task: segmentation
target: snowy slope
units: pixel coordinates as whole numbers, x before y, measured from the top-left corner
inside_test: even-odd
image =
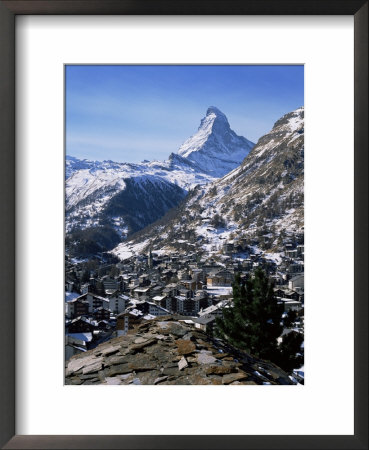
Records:
[[[80,160],[72,156],[67,156],[66,163],[66,231],[68,232],[74,228],[82,229],[108,222],[117,229],[121,228],[121,235],[129,234],[130,228],[121,216],[107,217],[105,210],[116,195],[123,201],[124,197],[121,193],[127,188],[127,180],[136,180],[135,185],[138,190],[137,199],[148,201],[143,184],[157,185],[162,193],[166,192],[170,198],[167,204],[169,208],[182,199],[187,192],[198,185],[205,185],[228,172],[238,166],[253,146],[251,142],[244,138],[238,136],[231,130],[226,116],[214,107],[210,107],[196,134],[184,143],[177,153],[172,153],[166,161],[146,161],[138,164],[126,163],[118,163],[111,161],[98,161]],[[153,198],[152,208],[157,206]],[[148,216],[157,218],[154,214]],[[147,224],[145,220],[141,224]],[[165,200],[161,197],[160,202]],[[165,210],[160,207],[159,211]]]
[[[66,230],[70,231],[73,227],[84,228],[101,224],[101,219],[105,220],[104,211],[112,199],[126,189],[127,180],[136,180],[135,186],[138,188],[148,183],[160,187],[165,186],[164,191],[168,193],[172,200],[168,202],[168,208],[175,206],[174,196],[179,202],[188,190],[199,184],[205,184],[215,179],[209,175],[202,173],[195,169],[192,164],[184,164],[180,157],[161,162],[157,161],[134,164],[115,163],[110,161],[105,161],[100,163],[83,161],[85,165],[91,163],[89,168],[85,168],[75,171],[66,181]],[[143,191],[142,189],[137,194],[140,199]],[[123,222],[119,220],[120,226],[123,226]],[[156,207],[154,202],[152,207]]]
[[[209,107],[207,111],[206,116],[202,119],[198,130],[195,134],[185,141],[179,149],[178,154],[196,164],[203,171],[217,177],[221,177],[239,165],[253,147],[254,143],[241,136],[239,136],[231,129],[227,118],[220,110],[215,107]]]
[[[142,232],[146,245],[141,245],[138,240],[129,241],[117,247],[113,252],[118,256],[135,252],[149,246],[156,250],[189,249],[216,254],[225,242],[229,242],[236,238],[244,237],[264,245],[267,238],[270,252],[276,252],[283,236],[303,233],[304,221],[304,108],[300,108],[278,119],[271,131],[261,138],[239,167],[217,180],[204,186],[199,186],[191,192],[178,212],[178,216],[171,219],[168,223],[149,230],[146,235]],[[184,237],[178,245],[178,236]]]
[[[102,168],[103,164],[109,163],[107,162],[94,161],[83,159],[85,160],[81,160],[75,157],[68,155],[66,156],[65,173],[65,178],[67,179],[71,177],[74,173],[80,170],[87,169],[95,169]]]

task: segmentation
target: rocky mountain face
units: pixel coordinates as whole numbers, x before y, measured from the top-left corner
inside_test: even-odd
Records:
[[[245,138],[238,136],[231,130],[226,116],[214,107],[210,107],[197,132],[180,147],[178,153],[172,153],[166,161],[146,161],[136,164],[80,160],[69,155],[66,160],[66,233],[78,231],[78,239],[80,239],[81,231],[103,226],[116,235],[116,239],[123,239],[157,220],[179,203],[190,190],[199,185],[206,185],[238,166],[254,145]]]
[[[217,339],[213,339],[201,331],[173,316],[167,316],[151,320],[138,326],[134,332],[111,340],[91,350],[73,357],[66,363],[65,384],[88,385],[94,384],[117,385],[123,384],[150,385],[162,384],[173,385],[252,385],[269,384],[290,385],[295,383],[285,372],[275,365],[255,358],[243,352],[238,351]]]
[[[220,110],[215,107],[209,107],[205,116],[201,121],[198,131],[181,145],[178,151],[178,154],[194,163],[204,172],[217,177],[221,177],[239,165],[255,144],[243,137],[238,135],[231,129],[227,118]]]
[[[176,215],[171,214],[170,221],[161,220],[160,224],[143,231],[140,237],[117,247],[114,252],[118,257],[124,251],[133,250],[138,241],[145,239],[146,244],[152,248],[169,250],[175,246],[180,235],[182,249],[189,245],[195,249],[210,252],[217,252],[224,243],[238,237],[255,238],[270,250],[276,249],[286,235],[303,233],[304,219],[303,209],[304,197],[304,108],[300,108],[278,119],[271,131],[260,139],[256,145],[240,165],[222,178],[203,186],[198,186],[190,191],[184,202],[178,207]]]
[[[167,211],[175,206],[186,196],[186,191],[177,185],[160,178],[152,176],[144,176],[142,177],[132,177],[121,181],[124,188],[117,192],[113,190],[113,195],[108,199],[111,190],[104,187],[96,191],[91,195],[87,195],[77,206],[73,206],[68,209],[69,221],[69,225],[73,227],[75,224],[100,225],[106,224],[111,225],[116,229],[117,233],[126,234],[130,231],[134,232],[148,225],[164,215]],[[81,210],[84,206],[87,211],[94,213],[90,221],[90,215],[81,218]],[[102,202],[105,208],[99,210]]]

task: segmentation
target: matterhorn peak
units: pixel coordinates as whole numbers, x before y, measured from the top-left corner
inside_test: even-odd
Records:
[[[213,106],[209,106],[208,110],[207,108],[206,116],[208,116],[212,114],[216,115],[218,117],[222,117],[226,118],[225,114],[218,109],[217,107]]]
[[[195,163],[203,172],[217,177],[221,177],[238,166],[247,155],[254,145],[252,142],[241,136],[239,136],[231,129],[226,115],[213,105],[207,108],[206,116],[201,121],[198,129],[196,133],[184,142],[178,151],[179,155]]]
[[[207,110],[206,116],[202,119],[200,124],[199,131],[201,128],[205,129],[209,128],[214,132],[218,132],[223,133],[226,131],[230,130],[230,126],[227,118],[225,114],[223,113],[217,108],[211,105]]]

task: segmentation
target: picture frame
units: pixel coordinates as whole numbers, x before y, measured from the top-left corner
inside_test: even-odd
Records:
[[[2,257],[0,263],[1,273],[4,280],[0,304],[1,338],[0,342],[1,354],[0,365],[1,371],[0,396],[0,444],[6,448],[164,448],[238,449],[245,448],[274,449],[302,448],[343,449],[368,449],[368,392],[367,388],[368,372],[368,304],[368,143],[368,3],[363,0],[281,1],[266,0],[252,1],[204,1],[200,3],[192,0],[184,3],[159,0],[154,3],[143,0],[138,0],[133,4],[129,0],[19,1],[0,1],[0,53],[1,57],[0,78],[1,107],[0,112],[0,154],[1,206],[0,221]],[[354,295],[355,309],[355,394],[355,433],[351,436],[204,436],[54,436],[15,436],[15,370],[15,296],[16,290],[15,263],[15,229],[16,225],[15,210],[15,169],[16,165],[15,138],[15,16],[21,14],[146,14],[229,15],[234,14],[255,15],[353,15],[355,39],[355,129],[354,133],[355,143],[354,151],[355,165],[355,239],[354,243],[355,253]]]

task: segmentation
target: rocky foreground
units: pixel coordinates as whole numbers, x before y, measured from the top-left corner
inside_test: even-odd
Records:
[[[173,316],[158,318],[138,326],[134,333],[112,339],[92,350],[72,357],[66,364],[65,381],[67,385],[95,384],[118,385],[134,384],[139,385],[255,385],[266,384],[279,385],[294,384],[286,373],[274,364],[259,360],[226,345],[222,341],[210,338],[203,332]]]

